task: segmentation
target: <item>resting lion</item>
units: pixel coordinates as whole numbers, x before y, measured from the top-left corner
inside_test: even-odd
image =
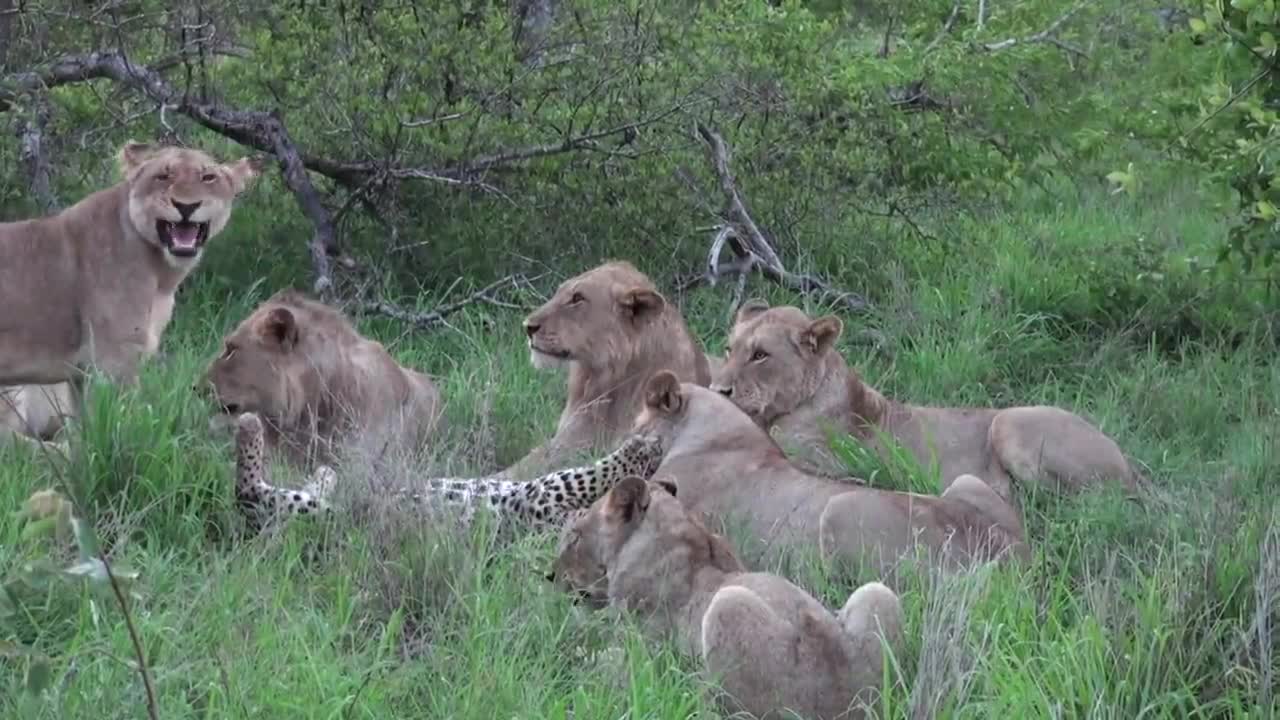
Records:
[[[654,476],[675,476],[681,502],[690,509],[718,519],[745,521],[751,540],[770,552],[780,545],[815,544],[825,559],[869,564],[881,578],[895,570],[899,560],[920,545],[927,551],[929,565],[946,568],[1009,558],[1024,560],[1030,558],[1020,514],[977,477],[968,474],[959,478],[939,497],[869,488],[807,474],[792,465],[776,442],[726,397],[707,388],[680,382],[672,373],[657,372],[646,386],[645,406],[635,421],[635,433],[657,438],[667,451]]]
[[[333,462],[342,446],[357,443],[377,455],[392,442],[409,451],[418,449],[439,426],[443,412],[440,393],[429,376],[399,365],[382,344],[362,337],[340,311],[293,290],[282,290],[264,302],[224,338],[222,353],[212,361],[196,390],[210,392],[219,410],[210,423],[216,429],[231,426],[242,412],[258,413],[266,424],[268,444],[299,468]]]
[[[568,368],[568,397],[552,439],[531,452],[505,472],[523,477],[563,463],[572,455],[584,449],[614,447],[621,441],[642,403],[644,381],[657,369],[668,368],[683,380],[706,386],[711,381],[706,359],[698,340],[690,333],[678,308],[665,300],[650,279],[626,261],[611,261],[563,282],[550,299],[526,318],[524,325],[532,364],[538,369]]]
[[[740,308],[731,335],[726,361],[712,388],[731,399],[761,425],[777,432],[784,445],[792,445],[821,457],[826,446],[824,425],[853,435],[883,454],[885,450],[874,431],[888,434],[911,453],[923,468],[931,468],[935,455],[945,488],[965,473],[981,476],[1001,497],[1012,502],[1011,480],[1074,493],[1108,478],[1120,482],[1131,491],[1137,489],[1134,472],[1115,442],[1078,415],[1053,406],[1027,406],[1004,409],[927,407],[898,402],[884,396],[862,380],[833,346],[843,330],[841,320],[833,315],[811,320],[803,311],[789,305],[773,308],[754,300]]]
[[[802,589],[776,574],[746,571],[724,539],[708,531],[673,495],[678,486],[631,477],[618,484],[562,535],[561,550],[547,579],[598,607],[609,604],[637,613],[650,633],[662,639],[672,638],[684,653],[701,659],[705,670],[724,692],[723,700],[730,712],[745,712],[761,718],[799,717],[820,719],[864,717],[882,683],[884,660],[882,641],[896,653],[901,653],[903,616],[898,597],[886,586],[875,581],[859,587],[835,616]]]
[[[129,142],[118,155],[123,181],[90,195],[54,216],[0,224],[0,386],[48,384],[53,395],[67,396],[71,388],[55,387],[68,381],[78,385],[83,371],[95,366],[116,382],[134,383],[141,361],[155,353],[172,314],[177,287],[198,263],[208,241],[226,227],[235,199],[261,171],[259,160],[246,158],[224,165],[199,150]]]

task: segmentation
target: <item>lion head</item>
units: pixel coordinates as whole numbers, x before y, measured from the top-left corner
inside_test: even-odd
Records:
[[[675,583],[689,583],[693,570],[710,563],[727,572],[742,572],[742,566],[724,539],[710,532],[679,503],[676,482],[666,479],[645,480],[632,476],[623,480],[595,503],[582,517],[563,531],[556,559],[547,579],[596,609],[608,605],[610,585],[626,596],[631,589],[661,596]]]
[[[162,252],[167,262],[175,267],[188,267],[197,262],[208,240],[219,233],[228,222],[234,200],[262,170],[262,161],[255,158],[243,158],[233,163],[222,164],[203,152],[194,149],[130,142],[124,145],[119,155],[119,163],[128,187],[128,218],[133,231]]]
[[[308,420],[304,415],[315,410],[314,403],[323,401],[326,378],[321,375],[336,363],[336,357],[355,335],[355,331],[337,311],[291,290],[282,290],[263,303],[224,338],[222,353],[209,364],[200,388],[211,392],[220,410],[221,422],[216,417],[214,424],[227,424],[243,412],[257,413],[273,428],[296,428]]]
[[[780,417],[792,412],[813,398],[826,374],[825,358],[842,332],[842,321],[833,315],[812,319],[798,308],[787,306],[772,308],[760,301],[750,301],[740,308],[731,331],[725,359],[711,388],[727,397],[763,427],[767,427]]]
[[[550,299],[526,318],[524,325],[532,364],[541,369],[557,368],[574,362],[594,372],[626,366],[635,354],[649,349],[649,344],[639,339],[657,340],[654,330],[667,331],[664,320],[679,313],[670,307],[649,279],[625,260],[606,263],[562,283]]]
[[[665,456],[667,460],[680,456],[705,454],[712,457],[731,450],[767,448],[780,453],[773,438],[744,412],[721,394],[692,383],[683,383],[670,371],[663,370],[652,375],[644,386],[644,405],[634,419],[632,432],[654,438],[666,449]]]

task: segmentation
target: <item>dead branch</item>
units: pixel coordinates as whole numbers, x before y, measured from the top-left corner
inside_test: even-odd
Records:
[[[493,294],[498,290],[510,287],[517,287],[533,281],[521,274],[515,274],[500,279],[460,299],[427,312],[413,311],[385,301],[368,301],[356,304],[356,310],[377,313],[414,326],[420,329],[431,329],[444,323],[447,317],[470,305],[479,303],[509,309],[521,309],[519,305],[499,299]]]
[[[42,99],[36,102],[30,117],[19,122],[17,134],[20,140],[19,156],[32,194],[45,214],[50,214],[60,205],[51,188],[51,173],[50,163],[45,148],[45,132],[49,119],[49,104]]]
[[[949,15],[945,21],[942,28],[932,41],[927,45],[923,52],[924,55],[929,55],[944,38],[951,32],[958,17],[961,5],[961,0],[955,0]],[[980,13],[982,12],[980,5]]]
[[[707,146],[707,152],[724,198],[724,206],[718,214],[723,223],[717,227],[707,261],[706,282],[713,285],[722,276],[738,276],[731,312],[735,312],[745,291],[746,277],[755,272],[780,285],[805,294],[816,294],[832,300],[853,312],[864,312],[871,306],[866,299],[856,294],[830,286],[825,280],[814,276],[788,271],[769,241],[747,211],[730,168],[730,152],[722,137],[712,129],[698,122],[695,129]],[[719,260],[725,245],[731,246],[737,256],[735,260],[723,263]]]
[[[1069,44],[1057,38],[1056,33],[1067,21],[1088,4],[1087,0],[1073,6],[1042,31],[1020,38],[1009,38],[997,42],[980,44],[980,48],[989,52],[997,52],[1020,45],[1027,45],[1041,43],[1051,44],[1070,53],[1077,55],[1083,58],[1088,58],[1088,53],[1082,49]]]

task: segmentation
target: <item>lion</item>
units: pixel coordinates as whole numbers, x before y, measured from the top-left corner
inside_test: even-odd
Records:
[[[705,671],[719,686],[722,701],[730,713],[744,712],[759,718],[801,717],[819,719],[864,717],[882,683],[886,647],[899,654],[903,646],[903,613],[897,595],[881,582],[870,582],[858,588],[835,615],[805,591],[777,574],[747,571],[724,538],[708,531],[677,499],[679,484],[629,477],[613,488],[562,534],[559,553],[546,579],[597,608],[610,604],[638,614],[647,633],[663,640],[673,638],[682,652],[701,659]]]
[[[683,379],[706,387],[710,382],[710,371],[701,345],[688,329],[679,309],[662,297],[651,280],[627,261],[610,261],[563,282],[551,298],[526,318],[524,325],[532,366],[544,370],[568,368],[568,396],[553,437],[503,472],[524,477],[564,463],[574,454],[586,450],[617,446],[642,404],[644,381],[657,369],[667,368]]]
[[[93,366],[115,382],[136,383],[140,363],[155,353],[172,314],[177,287],[198,264],[208,242],[226,227],[235,200],[261,172],[261,161],[252,157],[225,164],[196,149],[128,142],[118,154],[123,181],[92,194],[53,216],[0,224],[0,364],[0,386],[19,386],[72,384],[72,388],[7,388],[22,395],[78,393],[82,374]],[[46,424],[26,418],[17,418],[17,427]]]
[[[269,297],[223,339],[222,352],[212,360],[195,390],[210,395],[218,408],[210,423],[214,431],[231,427],[240,414],[248,412],[260,415],[266,426],[268,445],[296,467],[308,468],[318,463],[333,463],[341,446],[355,443],[378,455],[393,444],[413,452],[444,426],[441,394],[429,376],[398,364],[381,343],[363,337],[340,311],[289,288]]]
[[[1002,409],[929,407],[902,403],[885,397],[861,379],[833,346],[843,330],[840,318],[830,315],[814,319],[792,306],[770,307],[761,301],[750,301],[739,310],[731,332],[726,361],[712,388],[730,399],[763,427],[776,431],[783,444],[812,452],[809,470],[823,466],[827,426],[851,434],[885,456],[885,435],[907,450],[924,467],[939,466],[944,489],[964,474],[979,475],[1006,501],[1014,502],[1011,482],[1073,493],[1109,480],[1119,481],[1130,492],[1137,489],[1136,474],[1115,442],[1079,415],[1054,406],[1025,406]]]
[[[877,489],[808,474],[792,464],[771,436],[721,393],[680,381],[674,374],[660,370],[646,384],[644,406],[634,422],[634,433],[656,438],[667,451],[654,476],[675,476],[682,504],[719,521],[744,520],[751,543],[769,555],[784,546],[816,545],[822,558],[840,564],[871,566],[881,578],[895,571],[903,556],[923,548],[928,566],[949,569],[980,563],[1030,560],[1021,514],[975,475],[963,475],[939,496]]]

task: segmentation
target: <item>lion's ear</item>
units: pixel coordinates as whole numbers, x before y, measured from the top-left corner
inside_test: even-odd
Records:
[[[286,352],[291,351],[297,344],[299,337],[299,331],[294,314],[286,308],[278,307],[272,309],[263,320],[260,330],[263,338],[277,345]]]
[[[634,476],[627,476],[606,495],[604,512],[607,518],[612,521],[622,523],[631,523],[641,518],[649,506],[650,498],[647,483],[643,480]]]
[[[770,309],[769,305],[766,301],[759,299],[749,299],[740,306],[735,316],[735,324],[739,324],[747,322]]]
[[[122,147],[119,153],[118,160],[121,171],[127,178],[140,167],[152,156],[156,149],[153,144],[128,141]]]
[[[814,320],[801,334],[800,340],[802,345],[811,352],[815,354],[822,354],[835,343],[842,331],[842,321],[834,315],[829,315]]]
[[[224,169],[229,173],[235,193],[239,194],[248,188],[254,179],[260,175],[266,164],[266,159],[261,156],[244,157],[235,162],[224,165]]]
[[[666,414],[674,414],[680,411],[683,405],[683,396],[679,380],[675,374],[668,370],[662,370],[652,376],[647,383],[645,397],[648,406]]]
[[[618,303],[624,312],[634,319],[639,319],[656,315],[662,311],[666,302],[664,297],[654,290],[642,287],[635,287],[622,292],[618,299]]]

